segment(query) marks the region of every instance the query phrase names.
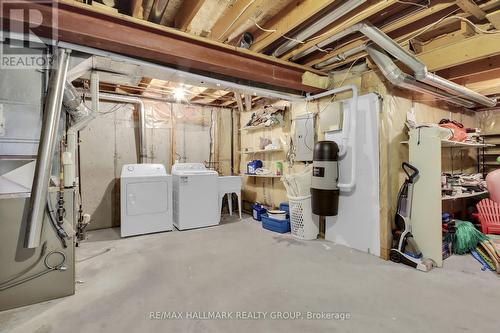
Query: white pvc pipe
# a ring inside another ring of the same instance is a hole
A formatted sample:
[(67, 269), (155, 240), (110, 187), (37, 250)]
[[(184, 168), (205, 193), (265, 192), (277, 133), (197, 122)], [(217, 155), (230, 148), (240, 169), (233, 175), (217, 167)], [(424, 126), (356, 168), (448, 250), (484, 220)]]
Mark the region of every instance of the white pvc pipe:
[(354, 85), (347, 85), (314, 95), (307, 95), (306, 101), (310, 101), (335, 94), (348, 91), (352, 91), (352, 100), (350, 104), (349, 113), (347, 118), (344, 113), (344, 119), (349, 119), (347, 125), (344, 122), (342, 131), (341, 142), (339, 149), (339, 157), (342, 157), (346, 155), (349, 145), (351, 148), (351, 180), (347, 183), (338, 183), (337, 185), (341, 191), (350, 191), (354, 189), (356, 182), (356, 170), (357, 166), (356, 147), (356, 129), (357, 125), (356, 121), (356, 117), (358, 110), (358, 88)]

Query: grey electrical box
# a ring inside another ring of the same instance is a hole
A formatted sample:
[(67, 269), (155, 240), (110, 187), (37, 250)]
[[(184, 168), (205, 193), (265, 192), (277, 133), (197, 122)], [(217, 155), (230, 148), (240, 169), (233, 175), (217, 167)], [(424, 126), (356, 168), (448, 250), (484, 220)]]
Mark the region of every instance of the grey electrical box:
[(293, 141), (295, 148), (295, 161), (313, 161), (313, 152), (315, 140), (315, 114), (309, 113), (311, 114), (307, 114), (299, 116), (293, 120), (295, 124), (295, 131)]

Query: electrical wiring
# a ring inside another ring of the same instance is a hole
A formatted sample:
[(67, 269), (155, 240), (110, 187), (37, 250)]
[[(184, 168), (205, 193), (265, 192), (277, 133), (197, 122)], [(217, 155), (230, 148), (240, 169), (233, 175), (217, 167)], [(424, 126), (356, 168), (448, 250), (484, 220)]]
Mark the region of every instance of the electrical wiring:
[(418, 3), (408, 2), (410, 1), (397, 0), (398, 3), (406, 4), (411, 5), (417, 6), (422, 8), (427, 9), (431, 6), (431, 2), (430, 0), (426, 1), (429, 3), (427, 5), (423, 5)]
[(256, 0), (251, 0), (243, 9), (237, 16), (229, 25), (224, 31), (217, 39), (221, 39), (226, 33), (234, 24), (248, 9)]

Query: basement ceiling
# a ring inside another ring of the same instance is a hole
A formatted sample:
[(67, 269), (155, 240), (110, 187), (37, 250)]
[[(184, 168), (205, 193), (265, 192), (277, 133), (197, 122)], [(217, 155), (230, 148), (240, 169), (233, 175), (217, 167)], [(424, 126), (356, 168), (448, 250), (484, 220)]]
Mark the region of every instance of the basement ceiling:
[[(105, 12), (117, 12), (157, 24), (181, 30), (194, 35), (231, 45), (239, 46), (242, 34), (246, 32), (253, 36), (253, 42), (250, 47), (251, 51), (273, 56), (327, 73), (333, 71), (344, 70), (352, 65), (354, 61), (370, 63), (365, 52), (361, 51), (342, 60), (328, 63), (329, 59), (366, 43), (366, 38), (359, 34), (354, 34), (330, 44), (326, 42), (328, 38), (359, 22), (369, 22), (378, 27), (396, 41), (414, 53), (427, 65), (429, 70), (452, 80), (459, 80), (461, 84), (485, 90), (488, 95), (500, 94), (500, 82), (495, 80), (500, 74), (500, 0), (304, 0), (112, 0), (100, 1), (81, 0)], [(494, 80), (483, 89), (476, 81), (478, 72), (470, 68), (478, 68), (483, 80)], [(221, 103), (226, 96), (209, 90), (211, 94), (221, 95)]]

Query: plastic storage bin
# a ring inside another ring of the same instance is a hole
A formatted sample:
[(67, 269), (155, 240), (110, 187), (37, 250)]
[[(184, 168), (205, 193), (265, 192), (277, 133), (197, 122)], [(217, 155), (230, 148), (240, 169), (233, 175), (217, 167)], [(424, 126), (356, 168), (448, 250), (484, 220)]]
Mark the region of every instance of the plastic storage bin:
[(291, 232), (292, 236), (298, 239), (309, 240), (316, 239), (318, 234), (319, 230), (318, 220), (314, 221), (311, 204), (311, 196), (304, 196), (302, 197), (288, 197), (289, 201), (289, 208)]
[(274, 232), (281, 233), (286, 233), (290, 232), (290, 224), (289, 217), (287, 214), (287, 219), (284, 220), (276, 219), (269, 217), (267, 213), (262, 215), (261, 220), (262, 218), (262, 226), (263, 228)]
[(281, 210), (286, 211), (289, 215), (289, 203), (281, 203), (279, 206), (279, 210)]
[(253, 205), (252, 206), (252, 211), (253, 219), (257, 221), (261, 221), (262, 214), (266, 213), (266, 209), (261, 205), (257, 203)]

